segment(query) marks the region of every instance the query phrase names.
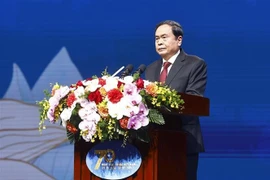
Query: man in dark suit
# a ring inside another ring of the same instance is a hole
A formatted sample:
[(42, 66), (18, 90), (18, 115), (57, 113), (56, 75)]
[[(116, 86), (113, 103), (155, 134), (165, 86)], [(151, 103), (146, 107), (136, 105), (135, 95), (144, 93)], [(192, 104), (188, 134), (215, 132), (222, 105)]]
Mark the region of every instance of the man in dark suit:
[[(202, 59), (196, 56), (186, 54), (182, 48), (181, 48), (183, 36), (183, 30), (180, 24), (174, 21), (167, 20), (160, 23), (156, 26), (155, 37), (155, 44), (157, 53), (161, 56), (161, 59), (154, 62), (147, 67), (145, 73), (145, 79), (152, 81), (162, 81), (173, 89), (179, 92), (201, 96), (203, 97), (207, 81), (207, 65)], [(204, 152), (204, 147), (199, 118), (194, 116), (185, 116), (181, 118), (182, 122), (182, 126), (177, 129), (186, 132), (187, 136), (187, 180), (197, 180), (197, 175), (198, 161), (200, 152)], [(170, 119), (164, 119), (168, 121)]]

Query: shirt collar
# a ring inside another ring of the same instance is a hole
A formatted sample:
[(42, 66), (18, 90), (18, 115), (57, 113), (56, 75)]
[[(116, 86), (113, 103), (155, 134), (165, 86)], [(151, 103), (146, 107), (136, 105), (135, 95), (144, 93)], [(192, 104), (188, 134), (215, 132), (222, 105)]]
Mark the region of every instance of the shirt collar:
[(167, 61), (163, 59), (163, 63), (168, 62), (170, 62), (172, 65), (174, 63), (177, 57), (180, 53), (180, 50), (178, 50), (178, 52), (174, 55)]

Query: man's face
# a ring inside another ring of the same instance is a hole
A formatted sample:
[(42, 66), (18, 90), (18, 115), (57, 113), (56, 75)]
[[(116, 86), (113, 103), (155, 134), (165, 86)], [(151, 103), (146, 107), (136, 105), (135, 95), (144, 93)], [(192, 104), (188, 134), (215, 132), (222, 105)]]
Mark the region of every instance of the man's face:
[(172, 31), (172, 27), (166, 24), (165, 24), (158, 27), (155, 34), (155, 44), (156, 50), (159, 55), (166, 60), (167, 60), (171, 57), (176, 54), (179, 49), (180, 44), (181, 46), (182, 40), (182, 36), (179, 36), (177, 39), (174, 35)]

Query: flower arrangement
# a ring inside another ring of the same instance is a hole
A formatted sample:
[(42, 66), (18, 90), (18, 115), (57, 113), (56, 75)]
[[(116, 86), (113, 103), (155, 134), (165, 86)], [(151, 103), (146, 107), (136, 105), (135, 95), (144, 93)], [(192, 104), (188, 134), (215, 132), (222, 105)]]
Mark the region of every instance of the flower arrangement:
[(127, 76), (123, 78), (110, 76), (105, 69), (101, 77), (95, 76), (91, 78), (79, 81), (71, 86), (64, 86), (57, 83), (53, 84), (51, 92), (44, 90), (46, 97), (42, 100), (36, 103), (40, 106), (40, 114), (39, 131), (46, 129), (45, 120), (48, 120), (52, 123), (60, 122), (62, 126), (66, 127), (67, 132), (67, 136), (71, 143), (83, 138), (86, 142), (94, 142), (98, 140), (102, 141), (122, 138), (123, 136), (125, 141), (129, 138), (136, 138), (142, 141), (148, 142), (147, 129), (151, 123), (163, 125), (165, 122), (159, 108), (163, 107), (169, 110), (173, 109), (178, 110), (183, 108), (184, 101), (177, 92), (158, 82), (151, 82), (144, 80), (136, 73), (132, 76)]

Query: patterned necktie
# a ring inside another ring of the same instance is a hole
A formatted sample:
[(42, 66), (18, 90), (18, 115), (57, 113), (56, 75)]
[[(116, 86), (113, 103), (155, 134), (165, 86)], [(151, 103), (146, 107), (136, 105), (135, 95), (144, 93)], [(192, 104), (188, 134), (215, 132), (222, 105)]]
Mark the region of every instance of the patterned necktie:
[(168, 67), (172, 64), (169, 62), (165, 62), (163, 65), (163, 69), (160, 75), (160, 82), (163, 82), (164, 83), (167, 77), (168, 71)]

